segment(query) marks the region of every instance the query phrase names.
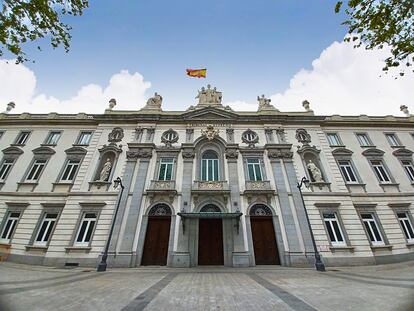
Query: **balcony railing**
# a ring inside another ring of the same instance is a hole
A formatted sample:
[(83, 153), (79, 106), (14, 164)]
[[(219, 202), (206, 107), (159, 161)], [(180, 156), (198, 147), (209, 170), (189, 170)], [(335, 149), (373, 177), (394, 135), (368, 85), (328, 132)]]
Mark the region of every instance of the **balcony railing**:
[(150, 188), (146, 190), (149, 191), (174, 191), (176, 190), (175, 185), (175, 180), (152, 180), (150, 184)]
[(227, 181), (194, 181), (192, 190), (195, 191), (218, 191), (216, 192), (225, 191), (229, 191), (229, 186)]
[(246, 181), (246, 191), (251, 192), (274, 192), (274, 190), (272, 190), (270, 185), (270, 181)]

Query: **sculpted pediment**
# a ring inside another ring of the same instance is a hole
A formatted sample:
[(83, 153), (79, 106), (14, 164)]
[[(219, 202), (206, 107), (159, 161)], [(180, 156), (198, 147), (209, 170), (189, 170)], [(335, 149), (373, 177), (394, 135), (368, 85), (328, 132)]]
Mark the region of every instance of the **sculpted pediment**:
[(239, 117), (238, 116), (237, 114), (227, 110), (224, 110), (211, 107), (206, 107), (208, 108), (204, 108), (191, 111), (184, 113), (183, 118), (183, 119), (188, 120), (213, 121), (224, 120), (235, 120)]

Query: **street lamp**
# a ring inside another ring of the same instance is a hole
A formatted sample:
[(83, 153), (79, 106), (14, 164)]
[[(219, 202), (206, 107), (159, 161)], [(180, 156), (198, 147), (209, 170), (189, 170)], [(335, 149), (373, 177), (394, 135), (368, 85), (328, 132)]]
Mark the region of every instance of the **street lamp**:
[(309, 218), (305, 204), (303, 196), (301, 189), (304, 184), (307, 189), (309, 187), (310, 183), (309, 179), (305, 177), (303, 177), (300, 182), (300, 183), (296, 184), (299, 190), (303, 205), (308, 224), (310, 232), (314, 250), (315, 258), (315, 266), (317, 271), (325, 271), (325, 267), (322, 261), (319, 253), (317, 249), (314, 237)]
[(119, 208), (124, 188), (122, 181), (120, 177), (118, 177), (112, 182), (114, 182), (114, 186), (115, 190), (119, 185), (121, 188), (121, 192), (118, 198), (117, 204), (113, 220), (111, 226), (109, 234), (104, 253), (100, 262), (97, 268), (97, 272), (102, 272), (106, 271), (107, 266), (107, 262), (108, 252), (112, 235), (115, 223), (115, 222)]

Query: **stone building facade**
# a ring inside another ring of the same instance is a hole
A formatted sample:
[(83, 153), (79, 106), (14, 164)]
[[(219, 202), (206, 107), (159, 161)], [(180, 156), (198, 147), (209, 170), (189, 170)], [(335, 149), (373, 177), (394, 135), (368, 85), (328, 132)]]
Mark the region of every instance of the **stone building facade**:
[[(301, 188), (317, 246), (326, 265), (359, 265), (414, 260), (414, 173), (413, 160), (414, 140), (414, 117), (338, 116), (316, 116), (305, 100), (303, 112), (280, 112), (263, 96), (258, 98), (258, 112), (237, 112), (221, 104), (221, 93), (209, 86), (199, 91), (198, 103), (184, 111), (162, 111), (162, 96), (155, 94), (140, 111), (117, 111), (113, 100), (104, 114), (0, 114), (0, 221), (0, 253), (2, 259), (23, 263), (62, 266), (67, 265), (96, 266), (104, 249), (118, 202), (119, 206), (110, 243), (108, 263), (112, 266), (133, 267), (144, 265), (166, 265), (176, 267), (191, 267), (200, 265), (251, 266), (259, 264), (278, 264), (286, 266), (306, 266), (312, 264), (314, 251), (302, 199), (297, 185), (303, 176), (310, 180), (309, 187)], [(120, 176), (125, 190), (114, 189), (111, 181)]]

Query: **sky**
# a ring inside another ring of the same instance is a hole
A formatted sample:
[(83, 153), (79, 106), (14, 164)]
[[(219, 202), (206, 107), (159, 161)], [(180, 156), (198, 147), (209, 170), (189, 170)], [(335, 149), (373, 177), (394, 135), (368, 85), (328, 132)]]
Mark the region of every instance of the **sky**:
[[(13, 64), (12, 56), (7, 54), (0, 61), (0, 110), (4, 110), (9, 100), (17, 103), (13, 113), (27, 112), (36, 113), (54, 112), (65, 113), (103, 113), (108, 106), (109, 99), (116, 98), (118, 110), (138, 110), (144, 106), (147, 99), (157, 92), (163, 96), (163, 110), (185, 110), (196, 103), (197, 90), (210, 83), (223, 93), (223, 103), (237, 110), (257, 110), (257, 96), (263, 94), (272, 99), (272, 104), (281, 111), (303, 111), (302, 100), (308, 100), (316, 114), (371, 115), (403, 115), (399, 108), (403, 104), (414, 110), (413, 96), (414, 74), (409, 74), (402, 78), (394, 79), (394, 75), (384, 75), (381, 70), (388, 50), (372, 51), (353, 49), (352, 45), (342, 42), (347, 30), (341, 23), (346, 16), (334, 13), (335, 0), (257, 0), (253, 1), (217, 0), (204, 1), (184, 0), (169, 1), (117, 0), (90, 0), (90, 6), (81, 17), (71, 17), (64, 19), (73, 27), (70, 53), (65, 53), (63, 48), (53, 49), (41, 41), (42, 51), (38, 52), (36, 43), (26, 45), (27, 56), (36, 61), (17, 65)], [(185, 73), (186, 68), (207, 68), (207, 79), (189, 78)]]

